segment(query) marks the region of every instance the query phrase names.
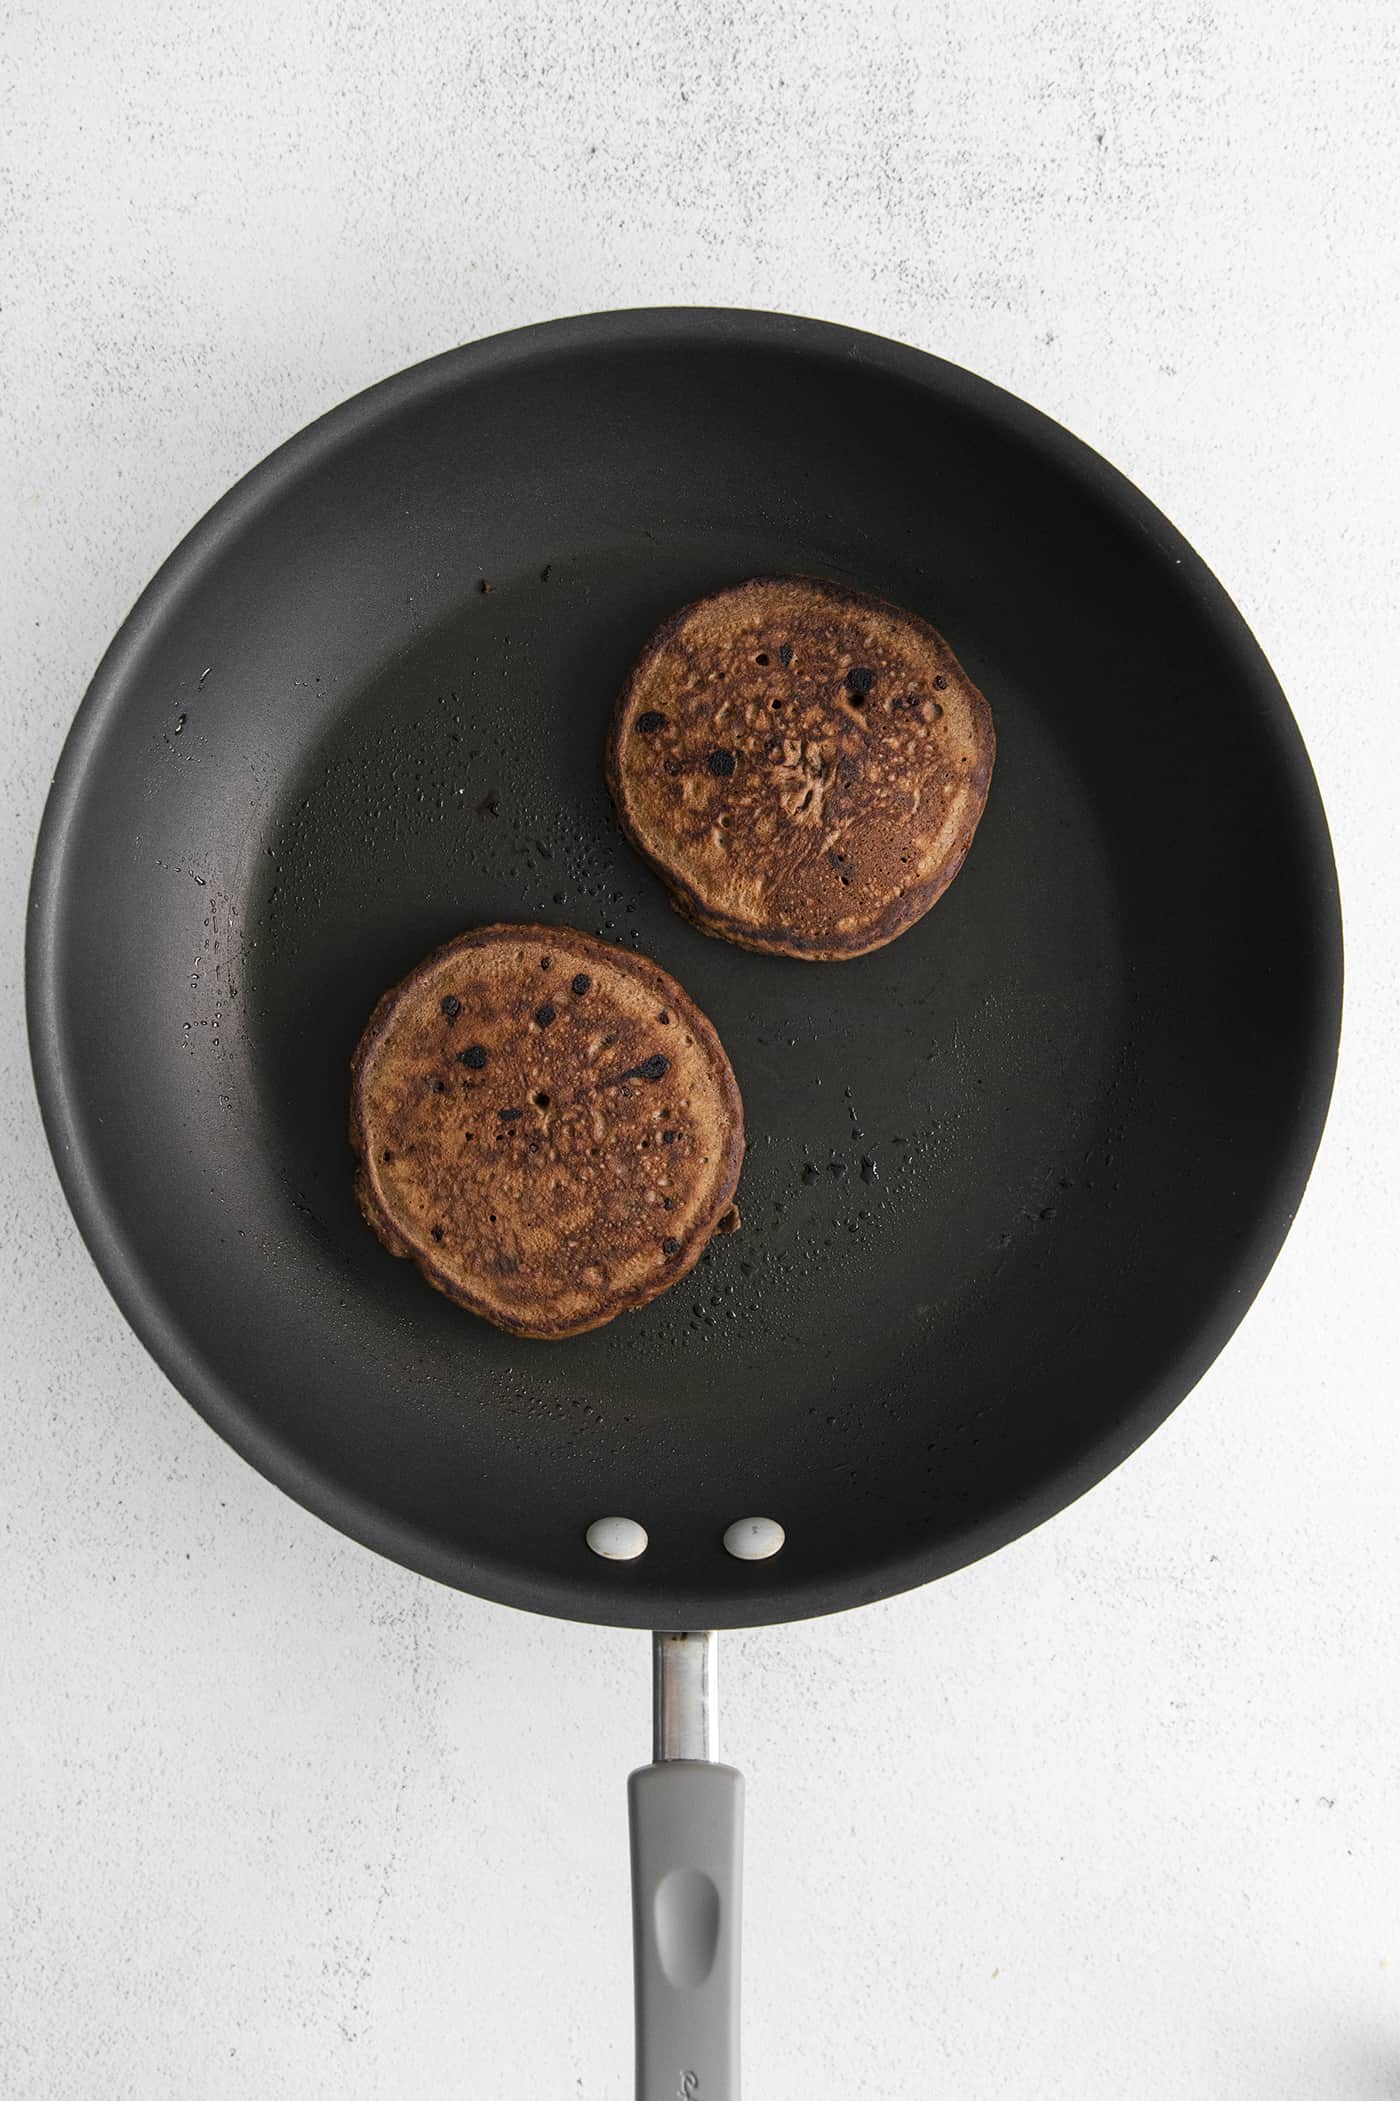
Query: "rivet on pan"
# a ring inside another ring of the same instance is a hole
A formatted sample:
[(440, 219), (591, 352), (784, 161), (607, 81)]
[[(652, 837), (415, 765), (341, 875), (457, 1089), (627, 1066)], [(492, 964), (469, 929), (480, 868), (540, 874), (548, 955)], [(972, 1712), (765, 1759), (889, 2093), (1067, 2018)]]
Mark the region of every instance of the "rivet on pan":
[(754, 1517), (739, 1520), (730, 1525), (724, 1534), (723, 1545), (730, 1555), (744, 1561), (764, 1560), (778, 1554), (785, 1542), (784, 1528), (775, 1520), (765, 1517)]
[(638, 1521), (624, 1517), (603, 1517), (592, 1522), (586, 1532), (586, 1542), (594, 1553), (609, 1560), (630, 1561), (644, 1553), (648, 1544), (648, 1533)]

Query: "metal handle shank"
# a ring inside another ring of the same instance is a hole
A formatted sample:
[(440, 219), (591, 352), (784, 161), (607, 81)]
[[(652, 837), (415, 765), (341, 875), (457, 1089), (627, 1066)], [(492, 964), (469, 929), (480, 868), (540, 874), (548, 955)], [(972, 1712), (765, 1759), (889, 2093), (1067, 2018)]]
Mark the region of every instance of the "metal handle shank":
[(714, 1761), (713, 1635), (660, 1635), (656, 1637), (655, 1732), (657, 1762), (632, 1774), (629, 1786), (636, 1995), (637, 2101), (739, 2101), (739, 1971), (743, 1780), (737, 1771)]

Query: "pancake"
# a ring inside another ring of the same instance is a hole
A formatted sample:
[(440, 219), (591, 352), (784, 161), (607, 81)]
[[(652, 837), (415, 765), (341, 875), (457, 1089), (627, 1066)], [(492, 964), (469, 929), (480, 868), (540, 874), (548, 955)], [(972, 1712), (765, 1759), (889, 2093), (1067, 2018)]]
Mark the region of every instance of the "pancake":
[(743, 1153), (742, 1102), (727, 1056), (711, 1024), (674, 980), (651, 961), (567, 928), (496, 925), (469, 932), (433, 954), (378, 1002), (353, 1057), (350, 1136), (359, 1160), (355, 1190), (367, 1220), (391, 1253), (414, 1260), (428, 1281), (453, 1301), (518, 1336), (545, 1339), (575, 1335), (649, 1301), (689, 1273), (731, 1208)]
[(920, 617), (878, 599), (812, 578), (759, 578), (700, 600), (670, 617), (649, 641), (616, 707), (606, 756), (609, 783), (624, 832), (667, 885), (679, 910), (703, 930), (747, 948), (812, 960), (853, 958), (889, 943), (930, 909), (961, 869), (986, 800), (996, 746), (990, 708), (941, 635)]

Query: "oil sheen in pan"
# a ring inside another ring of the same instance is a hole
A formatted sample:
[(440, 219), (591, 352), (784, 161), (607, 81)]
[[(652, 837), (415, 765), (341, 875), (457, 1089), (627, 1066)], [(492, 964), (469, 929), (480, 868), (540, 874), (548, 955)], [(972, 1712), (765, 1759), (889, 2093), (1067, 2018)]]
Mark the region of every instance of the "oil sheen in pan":
[[(966, 1297), (988, 1289), (1102, 1170), (1102, 1127), (1132, 1075), (1121, 1044), (1121, 962), (1113, 887), (1088, 796), (1009, 669), (973, 650), (978, 676), (995, 698), (1001, 751), (993, 793), (968, 865), (932, 914), (889, 948), (852, 966), (795, 965), (718, 945), (684, 926), (618, 831), (601, 775), (602, 736), (634, 636), (625, 613), (608, 620), (610, 563), (576, 561), (568, 597), (557, 575), (506, 580), (349, 697), (288, 788), (265, 848), (270, 881), (252, 906), (248, 992), (266, 1104), (303, 1186), (320, 1189), (328, 1212), (343, 1212), (342, 1058), (374, 996), (426, 946), (492, 917), (547, 918), (641, 947), (682, 979), (716, 1020), (744, 1091), (749, 1149), (740, 1190), (743, 1230), (714, 1245), (678, 1290), (559, 1352), (537, 1351), (522, 1368), (531, 1390), (611, 1411), (618, 1357), (649, 1367), (666, 1415), (704, 1419), (716, 1376), (735, 1366), (757, 1377), (766, 1352), (787, 1348), (817, 1366), (845, 1359), (856, 1295), (865, 1373), (894, 1372), (921, 1353)], [(327, 1108), (323, 1121), (286, 1113), (299, 1093), (307, 1059), (317, 1060)], [(577, 688), (583, 662), (588, 703), (550, 711), (551, 677)], [(558, 591), (558, 628), (532, 624), (530, 598)], [(1056, 1066), (1053, 1121), (1046, 1125), (1046, 1047)], [(552, 672), (539, 661), (547, 640), (562, 660)]]

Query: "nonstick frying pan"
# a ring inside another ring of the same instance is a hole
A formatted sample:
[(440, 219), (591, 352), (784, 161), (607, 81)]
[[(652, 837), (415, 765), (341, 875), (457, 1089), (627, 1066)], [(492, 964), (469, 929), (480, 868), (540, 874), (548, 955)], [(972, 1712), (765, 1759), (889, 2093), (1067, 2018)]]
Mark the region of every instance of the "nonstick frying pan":
[[(1161, 1422), (1224, 1345), (1281, 1246), (1317, 1146), (1335, 1063), (1342, 961), (1335, 871), (1315, 782), (1285, 699), (1235, 607), (1174, 528), (1102, 459), (1022, 402), (935, 358), (836, 325), (737, 311), (657, 310), (565, 320), (454, 350), (361, 394), (271, 455), (197, 526), (140, 599), (96, 675), (62, 755), (40, 838), (32, 898), (28, 993), (37, 1087), (61, 1179), (90, 1249), (131, 1325), (205, 1419), (269, 1477), (347, 1534), (431, 1577), (520, 1608), (679, 1634), (834, 1611), (937, 1577), (1011, 1540), (1095, 1483)], [(354, 1208), (346, 1134), (348, 1056), (376, 996), (432, 947), (474, 923), (532, 918), (585, 927), (656, 956), (714, 1018), (734, 1061), (748, 1112), (742, 1223), (675, 1292), (604, 1330), (555, 1345), (518, 1342), (457, 1311), (380, 1248)], [(816, 573), (887, 596), (933, 619), (992, 702), (999, 748), (989, 805), (964, 872), (929, 917), (884, 951), (838, 966), (757, 957), (686, 926), (616, 830), (599, 763), (610, 704), (651, 627), (682, 602), (755, 573)], [(735, 2094), (738, 1777), (712, 1765), (707, 1640), (657, 1640), (658, 1764), (634, 1779), (633, 1834), (643, 2101)], [(601, 1560), (584, 1534), (603, 1515), (646, 1527), (639, 1558)], [(782, 1551), (753, 1562), (725, 1550), (727, 1528), (755, 1516), (784, 1527)]]

